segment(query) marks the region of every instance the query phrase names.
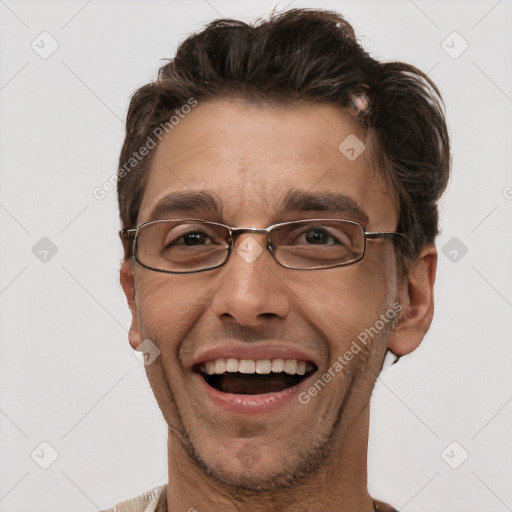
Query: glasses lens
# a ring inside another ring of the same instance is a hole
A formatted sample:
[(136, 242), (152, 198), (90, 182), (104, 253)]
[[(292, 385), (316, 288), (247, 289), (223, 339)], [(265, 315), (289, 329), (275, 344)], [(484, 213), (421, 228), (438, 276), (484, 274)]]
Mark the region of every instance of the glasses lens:
[(228, 254), (228, 241), (229, 232), (225, 227), (209, 223), (197, 221), (171, 221), (166, 220), (148, 223), (139, 229), (136, 241), (137, 259), (143, 265), (152, 269), (180, 273), (197, 271), (217, 266), (223, 263)]
[(271, 242), (276, 259), (285, 267), (296, 269), (307, 269), (326, 268), (345, 265), (360, 259), (364, 253), (364, 231), (361, 225), (349, 221), (337, 220), (326, 220), (316, 221), (312, 220), (291, 223), (273, 230)]

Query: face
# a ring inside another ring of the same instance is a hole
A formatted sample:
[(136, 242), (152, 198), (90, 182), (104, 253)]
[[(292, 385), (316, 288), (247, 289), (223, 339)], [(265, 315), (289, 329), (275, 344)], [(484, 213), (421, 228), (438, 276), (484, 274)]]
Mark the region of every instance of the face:
[[(184, 457), (219, 481), (246, 489), (268, 489), (288, 485), (292, 479), (316, 472), (331, 459), (347, 451), (352, 438), (367, 427), (369, 397), (383, 360), (393, 317), (397, 317), (397, 281), (394, 248), (391, 239), (368, 241), (365, 259), (353, 265), (330, 269), (303, 271), (282, 268), (265, 248), (266, 235), (245, 233), (239, 236), (227, 264), (213, 270), (181, 275), (152, 272), (131, 261), (124, 264), (125, 273), (133, 280), (133, 290), (124, 285), (132, 306), (133, 322), (129, 336), (133, 347), (148, 338), (161, 350), (160, 356), (145, 369), (164, 417), (182, 443)], [(365, 231), (394, 231), (398, 222), (395, 208), (378, 177), (367, 165), (365, 151), (357, 159), (348, 159), (337, 147), (351, 134), (364, 142), (365, 134), (347, 112), (331, 104), (262, 106), (235, 100), (217, 100), (201, 103), (162, 140), (156, 150), (140, 210), (138, 225), (151, 219), (156, 206), (172, 194), (209, 193), (219, 204), (219, 211), (189, 199), (186, 204), (170, 203), (173, 210), (159, 212), (159, 218), (194, 218), (223, 223), (233, 227), (264, 227), (281, 222), (312, 218), (338, 218), (364, 222)], [(328, 195), (339, 198), (334, 204), (318, 199)], [(294, 195), (301, 199), (284, 207), (285, 200)]]

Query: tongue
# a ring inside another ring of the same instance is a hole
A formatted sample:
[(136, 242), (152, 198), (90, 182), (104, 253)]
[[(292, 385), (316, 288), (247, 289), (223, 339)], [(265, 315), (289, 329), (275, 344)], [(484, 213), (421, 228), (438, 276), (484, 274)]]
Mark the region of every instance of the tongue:
[(267, 375), (232, 373), (227, 372), (221, 375), (214, 375), (210, 376), (206, 379), (208, 383), (220, 391), (227, 393), (240, 394), (262, 394), (266, 393), (277, 392), (297, 384), (302, 378), (297, 375), (289, 375), (285, 373), (271, 373)]

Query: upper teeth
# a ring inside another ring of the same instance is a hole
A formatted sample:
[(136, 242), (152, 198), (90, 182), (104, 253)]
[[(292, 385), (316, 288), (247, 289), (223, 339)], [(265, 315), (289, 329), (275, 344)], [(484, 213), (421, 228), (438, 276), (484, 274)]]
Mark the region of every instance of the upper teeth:
[(245, 374), (269, 374), (273, 372), (277, 373), (284, 372), (290, 375), (298, 374), (303, 376), (307, 371), (311, 371), (312, 367), (304, 361), (300, 361), (295, 359), (279, 359), (269, 360), (271, 359), (256, 360), (228, 358), (228, 359), (222, 358), (206, 362), (201, 364), (201, 370), (209, 375), (216, 374), (222, 374), (225, 372), (239, 372)]

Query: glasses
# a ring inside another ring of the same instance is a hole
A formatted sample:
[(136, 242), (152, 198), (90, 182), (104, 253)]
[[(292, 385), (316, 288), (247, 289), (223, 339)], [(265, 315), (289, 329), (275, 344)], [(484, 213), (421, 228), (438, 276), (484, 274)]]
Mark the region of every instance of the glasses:
[(382, 238), (391, 238), (408, 239), (403, 234), (395, 232), (366, 232), (362, 225), (353, 221), (337, 219), (308, 219), (275, 224), (264, 229), (250, 227), (244, 228), (236, 228), (218, 223), (195, 219), (168, 219), (146, 222), (133, 229), (124, 229), (118, 232), (123, 241), (133, 238), (133, 257), (142, 266), (153, 271), (175, 274), (194, 273), (218, 268), (227, 262), (238, 235), (244, 233), (267, 234), (266, 247), (280, 266), (295, 270), (318, 270), (346, 266), (361, 261), (365, 256), (367, 241)]

